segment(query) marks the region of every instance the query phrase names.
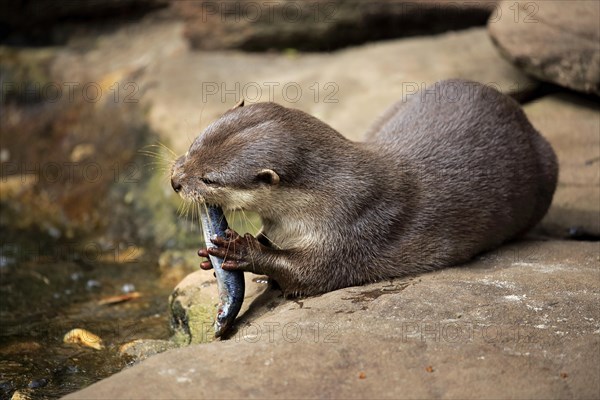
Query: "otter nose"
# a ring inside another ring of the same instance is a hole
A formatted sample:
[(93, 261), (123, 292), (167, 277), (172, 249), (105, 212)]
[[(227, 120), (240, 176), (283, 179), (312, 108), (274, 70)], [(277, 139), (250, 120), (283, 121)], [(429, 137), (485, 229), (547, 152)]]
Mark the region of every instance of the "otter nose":
[(174, 191), (178, 193), (182, 188), (182, 185), (176, 179), (172, 177), (171, 180), (171, 185)]

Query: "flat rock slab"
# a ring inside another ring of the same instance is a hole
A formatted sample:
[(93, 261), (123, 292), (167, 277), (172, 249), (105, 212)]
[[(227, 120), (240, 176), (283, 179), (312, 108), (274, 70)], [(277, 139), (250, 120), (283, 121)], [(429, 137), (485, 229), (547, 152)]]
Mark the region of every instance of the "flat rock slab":
[(563, 93), (542, 98), (528, 104), (523, 108), (534, 126), (552, 144), (559, 161), (559, 181), (550, 210), (539, 226), (545, 233), (560, 237), (583, 235), (600, 236), (600, 105), (576, 95)]
[(413, 278), (344, 289), (307, 299), (283, 300), (270, 291), (262, 294), (270, 300), (258, 299), (254, 317), (242, 316), (237, 330), (228, 340), (168, 351), (65, 398), (70, 399), (212, 398), (542, 398), (598, 398), (600, 394), (600, 250), (598, 243), (529, 240), (503, 247), (466, 265)]
[(518, 66), (537, 78), (580, 91), (600, 95), (600, 2), (593, 0), (582, 0), (572, 1), (558, 0), (537, 2), (507, 0), (500, 3), (499, 10), (490, 19), (488, 25), (490, 34), (505, 56)]

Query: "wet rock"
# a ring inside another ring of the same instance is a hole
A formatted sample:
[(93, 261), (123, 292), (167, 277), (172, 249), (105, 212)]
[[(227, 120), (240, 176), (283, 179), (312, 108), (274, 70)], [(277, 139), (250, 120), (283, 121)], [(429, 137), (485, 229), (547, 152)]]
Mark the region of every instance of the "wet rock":
[(318, 1), (293, 1), (257, 3), (201, 1), (193, 2), (173, 2), (172, 7), (186, 22), (185, 33), (194, 48), (204, 50), (227, 49), (240, 49), (254, 51), (292, 48), (304, 51), (328, 51), (372, 41), (419, 35), (428, 35), (480, 25), (484, 25), (495, 6), (496, 1), (476, 2), (437, 2), (426, 0), (407, 1), (387, 0), (375, 2), (366, 2), (358, 0), (335, 0), (326, 2)]
[(131, 357), (136, 362), (144, 360), (151, 356), (164, 352), (164, 351), (178, 347), (173, 341), (148, 339), (138, 339), (123, 345), (119, 348), (119, 352), (121, 355)]
[(488, 24), (490, 34), (501, 51), (508, 59), (528, 73), (542, 80), (580, 91), (600, 95), (600, 49), (598, 45), (600, 38), (600, 3), (593, 1), (557, 1), (535, 2), (505, 0), (500, 5), (500, 14), (495, 18), (491, 18)]
[[(466, 265), (416, 277), (339, 290), (319, 296), (276, 303), (257, 301), (255, 318), (245, 321), (230, 339), (167, 351), (72, 395), (66, 399), (133, 398), (141, 397), (160, 398), (172, 396), (218, 398), (315, 398), (328, 397), (351, 398), (424, 398), (441, 397), (464, 398), (595, 398), (600, 392), (600, 360), (598, 331), (600, 327), (599, 290), (595, 277), (600, 272), (598, 248), (595, 243), (529, 240), (505, 246)], [(217, 384), (225, 375), (229, 384)]]
[(13, 385), (10, 381), (2, 380), (4, 381), (0, 381), (0, 392), (3, 396), (8, 398), (8, 396), (13, 389)]
[(561, 237), (590, 235), (600, 238), (600, 107), (597, 102), (590, 101), (573, 94), (559, 94), (545, 97), (528, 104), (523, 108), (536, 129), (542, 133), (551, 143), (559, 159), (559, 181), (550, 210), (538, 228), (545, 233)]
[[(216, 279), (211, 271), (199, 270), (190, 274), (177, 285), (169, 299), (169, 307), (171, 326), (174, 332), (174, 339), (176, 343), (183, 344), (193, 343), (192, 344), (208, 342), (214, 340), (214, 323), (217, 306), (219, 300)], [(254, 275), (245, 273), (245, 290), (244, 303), (237, 320), (237, 324), (248, 310), (250, 305), (268, 286), (264, 283), (257, 283)]]
[(41, 379), (36, 379), (32, 380), (29, 382), (27, 387), (31, 389), (36, 389), (44, 387), (48, 384), (48, 379), (44, 378), (39, 378)]
[(210, 333), (216, 313), (216, 306), (218, 302), (218, 294), (216, 286), (216, 280), (211, 273), (206, 273), (206, 271), (197, 271), (189, 275), (178, 284), (175, 288), (169, 299), (169, 307), (171, 326), (174, 332), (174, 340), (178, 343), (184, 344), (191, 343), (202, 343), (210, 341), (215, 337)]

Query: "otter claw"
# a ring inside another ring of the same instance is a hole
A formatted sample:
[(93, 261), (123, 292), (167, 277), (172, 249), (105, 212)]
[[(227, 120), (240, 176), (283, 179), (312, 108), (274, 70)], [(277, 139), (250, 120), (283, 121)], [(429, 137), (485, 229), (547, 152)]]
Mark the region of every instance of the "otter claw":
[(209, 255), (215, 256), (227, 261), (233, 260), (238, 261), (242, 261), (246, 258), (244, 252), (239, 249), (239, 247), (236, 248), (236, 245), (232, 245), (230, 246), (224, 245), (224, 247), (220, 247), (212, 248), (208, 250)]
[(209, 256), (208, 249), (206, 248), (202, 248), (197, 251), (198, 256), (207, 258)]
[(211, 242), (217, 246), (217, 247), (207, 249), (207, 253), (212, 256), (218, 257), (224, 260), (222, 267), (226, 270), (248, 270), (250, 264), (248, 261), (249, 253), (251, 246), (259, 245), (258, 241), (251, 234), (247, 234), (241, 236), (233, 230), (229, 229), (224, 233), (228, 238), (218, 237), (211, 239)]
[(203, 270), (209, 270), (213, 268), (212, 263), (209, 261), (204, 261), (200, 264), (200, 268)]
[[(200, 267), (203, 270), (209, 270), (213, 268), (212, 264), (210, 260), (206, 260), (201, 262)], [(209, 258), (208, 248), (202, 248), (198, 250), (198, 256), (206, 258)]]

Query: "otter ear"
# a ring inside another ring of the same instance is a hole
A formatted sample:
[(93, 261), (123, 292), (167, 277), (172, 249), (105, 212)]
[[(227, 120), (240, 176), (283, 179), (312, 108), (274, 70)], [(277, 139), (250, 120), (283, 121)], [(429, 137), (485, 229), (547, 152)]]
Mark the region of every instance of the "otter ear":
[(280, 180), (279, 175), (274, 171), (270, 169), (263, 169), (258, 173), (256, 177), (257, 181), (263, 183), (274, 186), (278, 184)]
[(239, 107), (243, 107), (244, 105), (245, 99), (242, 97), (238, 102), (237, 104), (233, 106), (230, 110), (233, 110)]

